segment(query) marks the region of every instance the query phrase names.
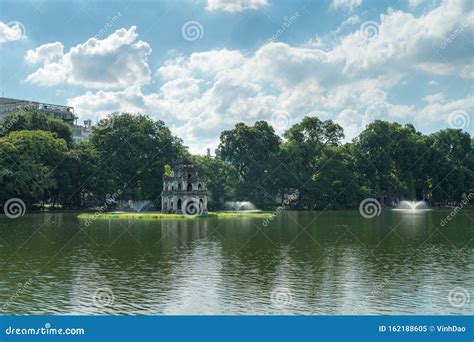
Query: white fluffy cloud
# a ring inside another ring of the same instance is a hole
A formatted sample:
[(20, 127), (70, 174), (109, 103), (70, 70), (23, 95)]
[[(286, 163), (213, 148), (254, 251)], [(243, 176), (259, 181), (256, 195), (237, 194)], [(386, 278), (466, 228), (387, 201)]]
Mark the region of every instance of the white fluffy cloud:
[(26, 38), (25, 28), (24, 27), (22, 23), (17, 21), (13, 21), (8, 23), (4, 23), (0, 21), (0, 44), (4, 43), (11, 42)]
[(151, 79), (151, 74), (148, 64), (148, 57), (152, 51), (148, 43), (137, 40), (138, 36), (135, 25), (129, 29), (120, 29), (102, 40), (91, 38), (84, 43), (71, 48), (66, 54), (59, 54), (63, 47), (55, 43), (43, 45), (27, 52), (25, 59), (30, 62), (37, 62), (42, 61), (43, 65), (33, 73), (27, 76), (26, 82), (39, 85), (50, 86), (65, 83), (82, 86), (89, 88), (124, 88), (131, 85), (144, 85), (149, 83)]
[[(412, 9), (416, 8), (421, 5), (428, 2), (429, 0), (409, 0), (409, 7)], [(431, 0), (432, 1), (431, 2), (433, 6), (436, 2), (436, 0)]]
[(434, 94), (428, 95), (424, 97), (423, 96), (423, 100), (428, 103), (444, 102), (445, 98), (444, 94), (442, 93), (438, 93)]
[(180, 56), (174, 59), (166, 61), (163, 66), (158, 69), (157, 74), (165, 80), (171, 80), (182, 77), (186, 77), (194, 73), (209, 77), (214, 77), (218, 72), (234, 68), (242, 64), (245, 60), (244, 55), (239, 51), (233, 51), (225, 49), (193, 53), (188, 59), (184, 57)]
[(362, 1), (363, 0), (333, 0), (332, 5), (333, 8), (336, 9), (343, 9), (351, 11), (355, 8), (361, 5)]
[(56, 60), (64, 55), (64, 48), (63, 44), (59, 42), (51, 43), (45, 44), (40, 46), (34, 50), (28, 50), (24, 58), (27, 63), (32, 64), (44, 63), (47, 64), (54, 60)]
[[(468, 97), (456, 100), (448, 101), (449, 102), (444, 101), (436, 100), (424, 107), (417, 113), (421, 120), (425, 120), (427, 123), (440, 122), (444, 122), (446, 126), (449, 121), (449, 114), (450, 114), (456, 111), (460, 111), (468, 113), (470, 110), (472, 114), (472, 108), (474, 108), (474, 97), (468, 95)], [(466, 127), (467, 130), (470, 127)]]
[(464, 19), (473, 13), (467, 1), (443, 2), (438, 8), (417, 17), (400, 11), (389, 10), (380, 18), (375, 39), (364, 39), (361, 29), (344, 34), (326, 50), (312, 46), (300, 47), (274, 42), (263, 45), (253, 53), (247, 54), (241, 51), (223, 49), (192, 53), (188, 56), (181, 55), (167, 60), (157, 71), (157, 75), (163, 83), (156, 93), (144, 94), (137, 85), (118, 91), (88, 92), (82, 96), (70, 99), (69, 104), (76, 107), (76, 112), (86, 118), (90, 115), (103, 115), (115, 111), (142, 112), (163, 120), (190, 146), (193, 152), (204, 152), (207, 147), (214, 148), (220, 131), (231, 128), (238, 121), (252, 123), (257, 120), (269, 120), (280, 134), (289, 127), (271, 121), (276, 113), (288, 113), (293, 124), (306, 115), (316, 115), (323, 119), (333, 119), (344, 127), (348, 140), (357, 135), (369, 121), (380, 119), (415, 123), (418, 128), (430, 127), (433, 123), (442, 123), (446, 127), (449, 114), (456, 110), (470, 111), (473, 106), (473, 98), (447, 99), (441, 93), (425, 96), (424, 102), (417, 105), (400, 103), (395, 90), (415, 73), (468, 77), (472, 66), (472, 53), (465, 34), (459, 33), (442, 48), (445, 41), (461, 25), (464, 33), (472, 33), (473, 25)]
[(210, 11), (238, 12), (250, 9), (258, 9), (267, 6), (267, 0), (207, 0), (207, 4), (206, 9)]
[[(473, 11), (468, 1), (458, 1), (446, 2), (436, 9), (417, 18), (411, 14), (400, 11), (389, 10), (386, 15), (381, 15), (381, 23), (371, 27), (377, 36), (371, 40), (361, 39), (362, 31), (355, 32), (344, 37), (339, 45), (331, 51), (331, 58), (334, 62), (339, 61), (346, 72), (355, 74), (380, 73), (392, 72), (397, 73), (409, 72), (413, 70), (422, 70), (434, 74), (444, 75), (457, 74), (463, 77), (469, 77), (469, 69), (472, 65), (472, 44), (468, 38), (474, 31)], [(456, 30), (463, 30), (452, 39), (448, 38), (455, 35)]]
[(136, 113), (141, 112), (146, 105), (145, 97), (138, 86), (131, 86), (122, 91), (99, 91), (94, 93), (90, 91), (86, 92), (83, 96), (76, 97), (68, 101), (68, 105), (74, 106), (80, 108), (82, 113), (86, 113), (88, 114), (85, 118), (90, 118), (97, 121), (100, 119), (113, 112), (123, 112)]
[(161, 92), (165, 99), (176, 99), (189, 100), (194, 98), (199, 95), (200, 91), (199, 85), (200, 81), (194, 78), (179, 78), (168, 82), (161, 87)]

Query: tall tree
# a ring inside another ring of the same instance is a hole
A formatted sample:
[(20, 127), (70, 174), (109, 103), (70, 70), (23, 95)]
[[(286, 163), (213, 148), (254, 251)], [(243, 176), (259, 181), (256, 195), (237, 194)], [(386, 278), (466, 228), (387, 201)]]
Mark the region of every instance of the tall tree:
[(474, 176), (472, 157), (473, 153), (472, 139), (469, 133), (456, 129), (445, 129), (432, 134), (430, 137), (432, 142), (431, 149), (433, 151), (432, 160), (432, 167), (430, 171), (431, 181), (431, 190), (433, 194), (433, 202), (436, 203), (450, 201), (459, 201), (463, 193), (467, 193), (471, 189)]
[(275, 180), (275, 174), (279, 166), (278, 160), (280, 140), (279, 136), (275, 134), (274, 129), (265, 121), (258, 121), (252, 126), (248, 126), (242, 122), (235, 125), (234, 129), (223, 131), (220, 137), (220, 143), (217, 150), (217, 156), (230, 163), (235, 167), (242, 180), (237, 190), (237, 197), (241, 200), (249, 200), (260, 206), (266, 206), (274, 202), (277, 191)]
[[(315, 159), (321, 157), (325, 150), (339, 145), (344, 136), (342, 127), (331, 120), (323, 121), (316, 117), (305, 116), (302, 121), (292, 126), (285, 134), (286, 141), (282, 147), (283, 160), (285, 160), (286, 170), (283, 170), (280, 185), (299, 189), (299, 206), (305, 208), (312, 208), (314, 200), (314, 194), (310, 189), (310, 184), (315, 168)], [(287, 191), (282, 188), (282, 192)]]
[(315, 158), (313, 162), (313, 174), (308, 186), (311, 190), (311, 195), (310, 199), (315, 209), (335, 209), (354, 208), (359, 204), (361, 197), (361, 190), (358, 178), (355, 171), (355, 162), (351, 153), (351, 146), (349, 144), (344, 146), (330, 147), (324, 150), (322, 154)]
[(59, 119), (53, 117), (44, 113), (35, 110), (31, 111), (26, 111), (20, 110), (14, 112), (8, 113), (4, 119), (0, 121), (0, 136), (5, 136), (14, 131), (29, 130), (40, 130), (52, 132), (56, 134), (58, 138), (64, 139), (70, 147), (72, 144), (72, 131), (68, 124)]
[(222, 209), (224, 201), (231, 201), (235, 199), (235, 194), (240, 180), (240, 176), (234, 166), (218, 157), (202, 156), (195, 156), (194, 159), (200, 173), (206, 177), (207, 181), (207, 188), (210, 193), (210, 200), (208, 203), (209, 209)]
[(187, 153), (180, 139), (174, 136), (162, 121), (154, 121), (144, 115), (134, 115), (125, 113), (108, 118), (108, 124), (100, 125), (103, 129), (95, 130), (91, 137), (91, 143), (97, 151), (101, 170), (101, 185), (96, 194), (103, 199), (107, 193), (111, 194), (121, 189), (124, 199), (147, 199), (159, 201), (162, 188), (162, 178), (165, 165), (172, 164)]
[(101, 204), (103, 200), (96, 198), (95, 194), (100, 191), (101, 186), (100, 179), (104, 179), (102, 172), (99, 166), (99, 160), (98, 153), (90, 143), (84, 142), (79, 144), (73, 149), (67, 152), (63, 161), (58, 169), (58, 187), (55, 195), (59, 202), (66, 208), (81, 208), (88, 205)]
[(9, 172), (2, 172), (0, 179), (0, 199), (2, 202), (12, 197), (20, 197), (27, 205), (31, 205), (39, 201), (48, 201), (57, 188), (58, 182), (58, 171), (67, 151), (67, 147), (64, 139), (58, 139), (55, 134), (48, 132), (36, 130), (38, 131), (16, 131), (12, 132), (7, 136), (0, 138), (0, 164), (3, 171), (7, 170)]

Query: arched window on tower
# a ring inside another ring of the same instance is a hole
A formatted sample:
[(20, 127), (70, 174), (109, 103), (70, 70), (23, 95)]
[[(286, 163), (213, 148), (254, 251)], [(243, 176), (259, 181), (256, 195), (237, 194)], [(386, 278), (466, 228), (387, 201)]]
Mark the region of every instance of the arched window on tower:
[(192, 191), (193, 189), (192, 188), (192, 184), (190, 183), (188, 183), (187, 187), (187, 191)]
[(182, 190), (182, 186), (181, 183), (178, 183), (178, 190)]
[(202, 191), (202, 185), (200, 182), (198, 185), (198, 191)]
[(178, 199), (177, 205), (177, 209), (180, 210), (181, 210), (182, 206), (182, 202), (181, 199)]

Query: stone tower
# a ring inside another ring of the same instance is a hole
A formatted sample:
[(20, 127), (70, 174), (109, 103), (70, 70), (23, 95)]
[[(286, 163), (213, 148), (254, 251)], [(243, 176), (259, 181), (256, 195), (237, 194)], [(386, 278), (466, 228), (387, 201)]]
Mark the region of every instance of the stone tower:
[(208, 191), (207, 191), (205, 177), (200, 177), (194, 163), (188, 160), (183, 160), (176, 163), (173, 168), (171, 176), (163, 176), (162, 206), (162, 213), (171, 213), (195, 215), (207, 214)]

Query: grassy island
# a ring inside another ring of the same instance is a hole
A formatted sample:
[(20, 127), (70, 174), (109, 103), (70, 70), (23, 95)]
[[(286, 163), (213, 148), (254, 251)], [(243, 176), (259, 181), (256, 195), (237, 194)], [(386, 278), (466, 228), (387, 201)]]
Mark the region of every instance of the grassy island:
[(273, 215), (271, 212), (224, 212), (209, 212), (208, 214), (196, 216), (180, 214), (152, 213), (98, 213), (100, 214), (92, 213), (83, 213), (77, 216), (81, 219), (128, 219), (126, 220), (135, 219), (161, 219), (165, 220), (186, 219), (213, 218), (236, 218), (240, 217), (245, 218), (258, 218), (262, 219), (269, 218)]

